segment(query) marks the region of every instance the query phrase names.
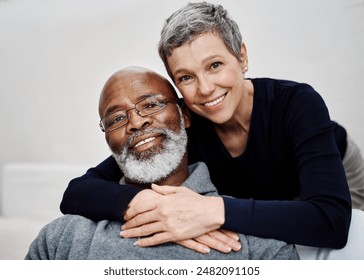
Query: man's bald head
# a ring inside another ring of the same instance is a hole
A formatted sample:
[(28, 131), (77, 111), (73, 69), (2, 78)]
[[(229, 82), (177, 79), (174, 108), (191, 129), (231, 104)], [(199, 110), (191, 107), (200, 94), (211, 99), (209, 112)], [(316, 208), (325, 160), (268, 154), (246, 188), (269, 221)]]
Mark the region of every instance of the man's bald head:
[(178, 99), (178, 96), (173, 86), (166, 78), (159, 74), (154, 71), (147, 68), (135, 66), (131, 66), (121, 69), (116, 72), (108, 79), (103, 88), (100, 96), (99, 103), (99, 113), (101, 118), (105, 117), (108, 104), (112, 95), (119, 94), (123, 94), (124, 91), (131, 90), (144, 90), (143, 94), (144, 93), (148, 93), (149, 91), (158, 89), (159, 93), (161, 93), (165, 96), (169, 98)]

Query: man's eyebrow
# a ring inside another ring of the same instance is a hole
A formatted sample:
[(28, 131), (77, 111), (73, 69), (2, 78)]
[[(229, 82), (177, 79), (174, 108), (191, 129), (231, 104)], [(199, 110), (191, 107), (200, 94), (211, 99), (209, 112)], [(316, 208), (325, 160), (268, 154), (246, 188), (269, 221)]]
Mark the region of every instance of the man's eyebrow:
[(149, 97), (158, 96), (164, 96), (161, 93), (157, 92), (152, 92), (148, 93), (144, 93), (136, 99), (136, 102), (143, 100)]
[(114, 112), (123, 110), (125, 109), (121, 106), (119, 105), (116, 105), (109, 107), (106, 111), (103, 117), (105, 117), (112, 113), (114, 113)]

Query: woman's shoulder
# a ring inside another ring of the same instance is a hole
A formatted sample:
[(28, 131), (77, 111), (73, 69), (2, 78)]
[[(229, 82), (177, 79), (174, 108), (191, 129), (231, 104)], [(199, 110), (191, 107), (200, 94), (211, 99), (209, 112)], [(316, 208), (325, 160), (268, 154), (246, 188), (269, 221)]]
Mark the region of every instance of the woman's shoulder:
[(254, 87), (255, 101), (260, 102), (257, 100), (264, 100), (264, 103), (274, 103), (281, 106), (284, 106), (288, 104), (297, 103), (302, 106), (306, 103), (323, 103), (323, 100), (319, 93), (309, 84), (304, 82), (299, 82), (290, 80), (267, 78), (255, 78), (251, 80)]
[(250, 79), (253, 84), (255, 90), (261, 90), (265, 89), (267, 91), (279, 91), (277, 90), (286, 91), (296, 91), (302, 89), (312, 91), (314, 91), (313, 87), (309, 84), (304, 82), (300, 82), (291, 80), (283, 79), (266, 78), (262, 77), (264, 78), (254, 78)]

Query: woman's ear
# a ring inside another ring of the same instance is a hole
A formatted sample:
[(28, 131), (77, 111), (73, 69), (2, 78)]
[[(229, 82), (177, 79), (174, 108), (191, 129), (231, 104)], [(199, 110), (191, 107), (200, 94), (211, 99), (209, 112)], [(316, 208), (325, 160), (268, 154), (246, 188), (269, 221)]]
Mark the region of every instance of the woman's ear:
[(240, 52), (241, 58), (241, 65), (243, 73), (245, 73), (248, 69), (248, 59), (246, 47), (244, 43), (242, 43), (241, 50), (241, 54)]

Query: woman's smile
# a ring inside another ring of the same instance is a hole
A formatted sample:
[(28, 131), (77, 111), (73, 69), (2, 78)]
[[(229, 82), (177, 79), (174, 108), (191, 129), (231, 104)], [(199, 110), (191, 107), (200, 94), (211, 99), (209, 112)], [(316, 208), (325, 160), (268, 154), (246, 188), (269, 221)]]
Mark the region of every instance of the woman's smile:
[(224, 100), (227, 93), (223, 95), (212, 101), (204, 103), (204, 106), (209, 107), (216, 107), (222, 104), (223, 99)]

